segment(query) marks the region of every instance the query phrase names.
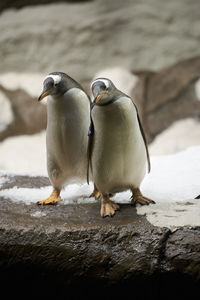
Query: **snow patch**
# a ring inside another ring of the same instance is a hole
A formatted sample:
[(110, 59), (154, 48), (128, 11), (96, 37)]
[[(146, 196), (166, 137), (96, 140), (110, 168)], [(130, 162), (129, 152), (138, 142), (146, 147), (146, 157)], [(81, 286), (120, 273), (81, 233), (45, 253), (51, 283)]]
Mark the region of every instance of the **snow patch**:
[(146, 215), (148, 221), (155, 226), (164, 227), (169, 227), (172, 231), (178, 229), (176, 228), (184, 226), (191, 227), (200, 226), (200, 200), (187, 200), (189, 201), (177, 202), (169, 202), (163, 203), (161, 202), (154, 205), (145, 206), (136, 208), (139, 215)]
[(45, 130), (39, 133), (34, 135), (23, 135), (14, 137), (10, 137), (0, 143), (0, 169), (12, 172), (12, 170), (19, 172), (30, 174), (30, 173), (34, 172), (41, 175), (47, 175), (46, 166), (46, 135)]
[[(0, 191), (0, 197), (8, 198), (14, 202), (23, 202), (28, 205), (32, 203), (36, 203), (40, 200), (42, 200), (48, 197), (52, 191), (52, 186), (50, 186), (39, 188), (20, 188), (16, 186), (14, 187), (9, 189), (5, 189)], [(87, 184), (82, 185), (72, 184), (68, 186), (61, 192), (62, 201), (61, 204), (65, 205), (70, 204), (91, 203), (96, 201), (92, 198), (89, 198), (89, 196), (92, 192), (92, 183), (89, 187)]]

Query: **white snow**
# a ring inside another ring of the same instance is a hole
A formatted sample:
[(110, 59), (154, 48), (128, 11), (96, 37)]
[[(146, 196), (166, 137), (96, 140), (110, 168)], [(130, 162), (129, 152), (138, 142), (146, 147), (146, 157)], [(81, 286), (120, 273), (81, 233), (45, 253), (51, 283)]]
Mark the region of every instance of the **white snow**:
[[(165, 226), (174, 229), (180, 226), (200, 226), (200, 200), (194, 200), (195, 197), (200, 194), (200, 146), (194, 146), (196, 147), (191, 147), (184, 151), (175, 154), (162, 156), (152, 157), (152, 170), (150, 174), (146, 176), (142, 184), (141, 189), (144, 195), (155, 200), (157, 204), (146, 206), (137, 206), (137, 214), (145, 214), (148, 220), (156, 226)], [(51, 186), (40, 188), (22, 188), (14, 187), (10, 189), (0, 190), (0, 197), (8, 197), (13, 201), (18, 202), (23, 201), (27, 204), (34, 203), (49, 196), (52, 190)], [(92, 184), (88, 185), (86, 184), (80, 185), (75, 184), (67, 186), (60, 194), (63, 200), (60, 205), (95, 202), (96, 200), (88, 198), (93, 188)], [(129, 191), (117, 194), (113, 198), (113, 200), (119, 203), (130, 203), (130, 198), (131, 194)], [(6, 172), (0, 172), (1, 179), (5, 177)]]
[[(14, 202), (24, 202), (28, 205), (32, 203), (37, 203), (37, 201), (44, 199), (48, 197), (52, 191), (52, 187), (50, 186), (39, 188), (19, 188), (15, 186), (15, 187), (9, 189), (5, 189), (0, 191), (0, 197), (6, 197), (10, 199)], [(63, 191), (62, 189), (61, 196), (63, 201), (60, 203), (65, 204), (73, 204), (86, 203), (90, 203), (95, 201), (93, 198), (89, 198), (89, 196), (92, 192), (92, 184), (88, 186), (87, 184), (80, 185), (74, 184), (67, 186)]]
[(9, 172), (12, 171), (25, 173), (25, 172), (29, 174), (34, 172), (38, 174), (47, 176), (46, 165), (46, 134), (44, 130), (38, 134), (32, 135), (26, 135), (7, 138), (7, 139), (0, 143), (0, 170), (5, 170)]
[(136, 212), (140, 215), (146, 215), (148, 221), (155, 226), (163, 227), (167, 227), (171, 229), (171, 230), (175, 230), (179, 227), (184, 226), (191, 227), (200, 226), (200, 200), (191, 200), (179, 202), (167, 202), (163, 203), (158, 201), (157, 204), (148, 206), (138, 207)]

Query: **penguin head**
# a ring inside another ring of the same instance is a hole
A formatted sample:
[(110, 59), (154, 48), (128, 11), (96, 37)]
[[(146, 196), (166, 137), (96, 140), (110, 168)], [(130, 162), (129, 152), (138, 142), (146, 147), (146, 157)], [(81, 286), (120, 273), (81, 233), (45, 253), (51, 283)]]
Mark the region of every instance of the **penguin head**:
[(106, 78), (98, 78), (94, 80), (91, 85), (91, 89), (94, 97), (94, 99), (93, 103), (101, 105), (105, 104), (112, 100), (114, 95), (117, 90), (112, 81)]
[(58, 96), (64, 94), (67, 90), (68, 89), (67, 84), (67, 76), (65, 73), (59, 72), (55, 72), (51, 73), (47, 76), (46, 77), (43, 83), (43, 90), (41, 94), (38, 99), (38, 101), (40, 101), (44, 98), (49, 95), (55, 96), (58, 95)]

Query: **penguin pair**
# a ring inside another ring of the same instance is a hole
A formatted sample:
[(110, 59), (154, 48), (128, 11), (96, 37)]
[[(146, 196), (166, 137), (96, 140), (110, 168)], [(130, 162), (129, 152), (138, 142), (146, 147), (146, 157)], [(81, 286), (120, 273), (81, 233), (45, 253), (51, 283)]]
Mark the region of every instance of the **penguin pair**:
[(143, 205), (155, 202), (143, 196), (139, 188), (146, 172), (146, 164), (150, 172), (150, 162), (147, 144), (145, 137), (136, 107), (130, 97), (119, 91), (109, 79), (103, 78), (96, 79), (91, 86), (92, 92), (95, 100), (91, 103), (90, 99), (81, 86), (69, 76), (64, 73), (59, 72), (55, 72), (48, 75), (44, 81), (44, 88), (42, 93), (38, 99), (39, 101), (48, 95), (47, 108), (47, 132), (46, 136), (47, 154), (47, 168), (49, 177), (53, 187), (53, 191), (49, 197), (38, 202), (38, 204), (54, 204), (60, 201), (60, 192), (63, 187), (71, 183), (83, 183), (86, 179), (86, 170), (89, 183), (89, 170), (91, 170), (91, 177), (94, 183), (94, 192), (89, 196), (98, 198), (101, 193), (101, 209), (100, 213), (102, 217), (113, 216), (120, 207), (108, 197), (110, 194), (124, 191), (130, 189), (132, 193), (131, 202), (134, 206), (137, 202)]

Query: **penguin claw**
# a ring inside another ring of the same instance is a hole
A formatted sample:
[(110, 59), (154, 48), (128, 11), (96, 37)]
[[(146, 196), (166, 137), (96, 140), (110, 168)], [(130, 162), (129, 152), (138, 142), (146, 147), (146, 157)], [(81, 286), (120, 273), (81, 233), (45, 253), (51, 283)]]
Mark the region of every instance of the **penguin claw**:
[(119, 205), (115, 203), (108, 198), (106, 200), (104, 199), (102, 200), (101, 205), (101, 209), (100, 214), (103, 218), (106, 217), (112, 217), (114, 216), (116, 211), (120, 209)]
[(151, 199), (148, 198), (143, 196), (142, 196), (135, 198), (131, 197), (131, 205), (135, 207), (137, 203), (141, 205), (143, 205), (156, 204), (156, 202)]
[(94, 193), (94, 192), (90, 194), (89, 198), (93, 198), (94, 196), (95, 200), (99, 200), (101, 196), (102, 195), (98, 192), (99, 193)]
[(54, 201), (46, 203), (41, 201), (39, 201), (38, 200), (37, 205), (41, 206), (50, 205), (55, 206), (58, 204), (58, 200), (57, 202)]
[(144, 205), (155, 204), (156, 202), (151, 199), (144, 196), (142, 194), (139, 188), (137, 188), (132, 190), (131, 203), (132, 206), (136, 206), (137, 203), (141, 204), (139, 205)]
[(61, 201), (60, 192), (59, 190), (54, 189), (50, 196), (47, 198), (43, 200), (37, 202), (37, 205), (57, 205), (58, 202)]

